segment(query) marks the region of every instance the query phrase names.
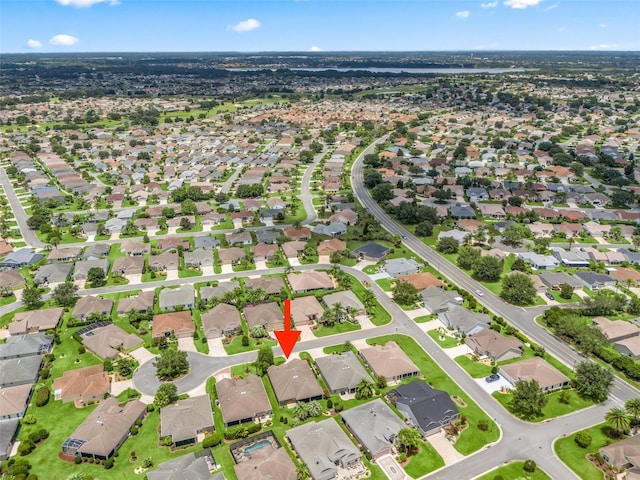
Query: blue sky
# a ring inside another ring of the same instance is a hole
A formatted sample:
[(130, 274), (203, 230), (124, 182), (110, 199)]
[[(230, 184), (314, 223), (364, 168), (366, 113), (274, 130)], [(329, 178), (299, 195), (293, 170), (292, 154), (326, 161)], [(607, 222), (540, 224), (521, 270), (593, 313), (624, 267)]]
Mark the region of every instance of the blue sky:
[(354, 50), (377, 51), (516, 50), (640, 50), (640, 5), (638, 0), (377, 0), (2, 0), (0, 10), (0, 53), (43, 52), (164, 52), (195, 51), (337, 51)]

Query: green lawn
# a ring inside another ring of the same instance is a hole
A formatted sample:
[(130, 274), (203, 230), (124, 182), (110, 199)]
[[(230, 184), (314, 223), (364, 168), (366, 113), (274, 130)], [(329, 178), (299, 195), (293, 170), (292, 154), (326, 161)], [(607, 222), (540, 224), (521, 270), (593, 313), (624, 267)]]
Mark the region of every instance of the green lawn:
[(319, 326), (319, 329), (312, 331), (316, 337), (321, 337), (343, 333), (344, 333), (361, 329), (360, 324), (346, 321), (345, 322), (337, 323), (330, 327), (323, 325)]
[(459, 344), (459, 340), (448, 335), (444, 335), (442, 340), (440, 339), (441, 335), (437, 330), (428, 330), (428, 334), (442, 349), (453, 348)]
[(369, 275), (378, 273), (379, 269), (380, 268), (376, 265), (371, 265), (364, 267), (362, 271), (367, 274), (369, 274)]
[(543, 471), (538, 467), (531, 475), (523, 470), (524, 461), (515, 461), (495, 469), (476, 479), (477, 480), (492, 480), (498, 476), (500, 476), (506, 480), (524, 479), (533, 480), (551, 480), (551, 478)]
[(554, 445), (554, 449), (559, 458), (583, 480), (603, 480), (603, 475), (602, 471), (586, 458), (587, 454), (593, 454), (597, 453), (599, 449), (613, 442), (607, 435), (609, 428), (605, 423), (583, 430), (593, 438), (591, 444), (588, 448), (584, 449), (578, 446), (574, 440), (575, 434), (564, 437), (557, 440)]
[(577, 295), (577, 294), (573, 293), (571, 298), (569, 299), (565, 299), (560, 296), (560, 292), (555, 291), (557, 292), (552, 292), (553, 296), (555, 297), (555, 301), (556, 301), (561, 304), (569, 303), (573, 303), (580, 302), (582, 298)]
[[(568, 390), (570, 396), (568, 405), (559, 401), (560, 391), (553, 392), (547, 395), (547, 403), (543, 409), (542, 414), (538, 417), (527, 420), (534, 422), (540, 422), (549, 419), (568, 414), (573, 412), (593, 405), (592, 401), (582, 399), (574, 390)], [(495, 391), (492, 395), (504, 408), (513, 414), (510, 408), (510, 404), (513, 394), (505, 394)]]
[(390, 292), (392, 291), (391, 280), (392, 279), (385, 278), (376, 280), (375, 279), (375, 283), (379, 285), (385, 292)]
[(256, 339), (249, 337), (249, 346), (245, 347), (242, 346), (242, 335), (236, 335), (229, 344), (225, 344), (224, 348), (228, 355), (232, 355), (234, 354), (241, 353), (253, 350), (257, 350), (261, 346), (267, 345), (268, 346), (274, 346), (278, 343), (276, 341), (268, 339)]
[(434, 448), (427, 442), (419, 442), (419, 451), (417, 454), (410, 456), (407, 464), (404, 468), (405, 472), (413, 478), (417, 478), (444, 466), (444, 461)]
[(471, 377), (476, 378), (482, 378), (487, 376), (491, 374), (492, 367), (483, 363), (475, 362), (470, 359), (465, 355), (462, 355), (455, 358), (455, 360)]
[[(454, 446), (458, 452), (464, 455), (468, 455), (480, 449), (487, 444), (496, 441), (499, 437), (499, 429), (492, 420), (440, 367), (412, 338), (397, 334), (378, 337), (366, 340), (368, 344), (384, 344), (390, 341), (395, 341), (416, 364), (424, 377), (434, 388), (443, 390), (461, 399), (467, 405), (459, 408), (460, 415), (466, 417), (469, 425), (461, 434)], [(489, 427), (487, 431), (482, 431), (477, 428), (478, 420), (487, 420)]]
[(413, 319), (416, 323), (424, 323), (430, 321), (435, 318), (431, 315), (422, 315), (424, 316), (420, 316)]
[(202, 270), (198, 269), (190, 268), (183, 268), (185, 269), (180, 269), (178, 272), (178, 277), (181, 278), (188, 278), (202, 276)]

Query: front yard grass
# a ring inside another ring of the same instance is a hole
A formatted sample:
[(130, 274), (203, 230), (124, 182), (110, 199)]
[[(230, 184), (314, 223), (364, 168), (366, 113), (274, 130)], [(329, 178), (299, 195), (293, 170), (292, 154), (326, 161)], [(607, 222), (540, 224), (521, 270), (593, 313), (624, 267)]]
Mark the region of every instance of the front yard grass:
[(262, 346), (269, 346), (271, 347), (276, 346), (277, 342), (275, 340), (267, 339), (256, 339), (249, 336), (249, 346), (246, 347), (242, 346), (242, 335), (236, 335), (229, 344), (224, 345), (224, 348), (228, 355), (232, 355), (245, 352), (259, 349)]
[[(559, 402), (560, 391), (552, 392), (547, 395), (547, 403), (543, 409), (541, 415), (532, 419), (528, 419), (528, 421), (535, 422), (540, 422), (549, 419), (568, 414), (573, 412), (593, 405), (592, 401), (583, 399), (573, 390), (567, 390), (570, 396), (567, 404)], [(505, 409), (516, 416), (512, 411), (510, 407), (510, 403), (513, 397), (511, 393), (506, 394), (495, 391), (492, 395)]]
[(460, 355), (454, 359), (471, 377), (476, 378), (482, 378), (486, 377), (491, 374), (492, 367), (483, 363), (475, 362), (465, 355)]
[(318, 329), (312, 331), (316, 337), (321, 337), (354, 331), (362, 329), (358, 323), (353, 323), (348, 321), (344, 321), (346, 322), (336, 323), (330, 327), (324, 325), (320, 325)]
[(544, 471), (537, 467), (534, 473), (530, 473), (523, 471), (524, 461), (515, 461), (497, 468), (476, 479), (477, 480), (492, 480), (499, 476), (505, 479), (516, 479), (525, 478), (529, 480), (552, 480)]
[(444, 461), (434, 448), (427, 442), (420, 441), (419, 446), (419, 452), (411, 456), (407, 464), (404, 468), (405, 472), (413, 478), (417, 478), (422, 476), (427, 472), (431, 472), (444, 466)]
[(430, 337), (443, 349), (452, 348), (458, 346), (459, 340), (455, 338), (448, 335), (442, 335), (443, 340), (440, 339), (441, 335), (437, 330), (431, 330), (427, 332)]
[(203, 274), (201, 269), (189, 268), (183, 268), (185, 269), (180, 269), (178, 272), (178, 277), (181, 278), (188, 278), (202, 276), (202, 273)]
[(608, 437), (607, 433), (610, 427), (603, 423), (582, 431), (592, 436), (592, 441), (589, 447), (585, 449), (578, 446), (575, 442), (575, 434), (564, 437), (557, 440), (554, 445), (554, 449), (558, 457), (583, 480), (603, 480), (603, 472), (585, 457), (589, 454), (595, 454), (603, 447), (612, 443), (614, 441)]
[[(461, 434), (454, 446), (457, 451), (464, 455), (468, 455), (495, 441), (499, 438), (499, 429), (490, 417), (470, 398), (412, 338), (402, 335), (395, 334), (372, 338), (367, 340), (367, 344), (385, 344), (389, 341), (395, 341), (419, 368), (424, 377), (434, 388), (444, 390), (450, 395), (454, 395), (462, 401), (466, 406), (458, 408), (461, 416), (466, 416), (469, 425)], [(489, 426), (485, 432), (477, 428), (479, 420), (485, 420)]]
[(375, 280), (375, 283), (379, 285), (385, 292), (390, 292), (392, 291), (391, 280), (387, 278), (385, 278), (381, 279)]

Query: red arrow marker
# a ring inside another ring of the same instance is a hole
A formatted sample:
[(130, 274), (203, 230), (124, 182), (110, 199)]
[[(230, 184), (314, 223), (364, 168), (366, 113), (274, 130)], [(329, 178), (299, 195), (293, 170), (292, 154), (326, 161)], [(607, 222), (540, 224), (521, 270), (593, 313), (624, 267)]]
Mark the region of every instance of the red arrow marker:
[(284, 330), (274, 331), (279, 344), (286, 358), (288, 359), (299, 337), (301, 332), (297, 330), (293, 331), (291, 329), (291, 315), (290, 311), (291, 307), (289, 298), (284, 301)]

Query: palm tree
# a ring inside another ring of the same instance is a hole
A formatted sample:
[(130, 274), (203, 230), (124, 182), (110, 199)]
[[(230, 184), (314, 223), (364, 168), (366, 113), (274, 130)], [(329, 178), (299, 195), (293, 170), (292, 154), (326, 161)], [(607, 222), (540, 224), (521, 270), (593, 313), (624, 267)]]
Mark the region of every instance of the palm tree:
[(356, 387), (356, 391), (355, 396), (356, 399), (366, 399), (371, 398), (374, 392), (374, 385), (370, 381), (365, 378), (362, 378)]
[(620, 407), (614, 407), (608, 411), (605, 415), (605, 420), (610, 426), (616, 430), (622, 435), (625, 431), (629, 429), (630, 425), (630, 418), (625, 409)]
[(295, 406), (294, 405), (293, 414), (294, 418), (299, 419), (297, 420), (303, 421), (307, 419), (309, 415), (309, 414), (308, 410), (305, 404), (301, 402), (297, 402)]
[(633, 422), (634, 430), (637, 434), (637, 430), (640, 416), (640, 398), (634, 398), (629, 400), (625, 404), (625, 408), (628, 414), (632, 416)]
[(322, 414), (324, 410), (322, 406), (317, 400), (314, 400), (307, 403), (306, 406), (308, 414), (312, 417), (316, 417)]
[(304, 463), (299, 463), (296, 468), (296, 472), (297, 480), (307, 480), (311, 475), (308, 466)]
[(397, 437), (397, 441), (402, 449), (404, 449), (406, 454), (409, 455), (413, 450), (417, 448), (419, 443), (422, 439), (421, 434), (414, 428), (410, 427), (406, 427), (399, 430)]

